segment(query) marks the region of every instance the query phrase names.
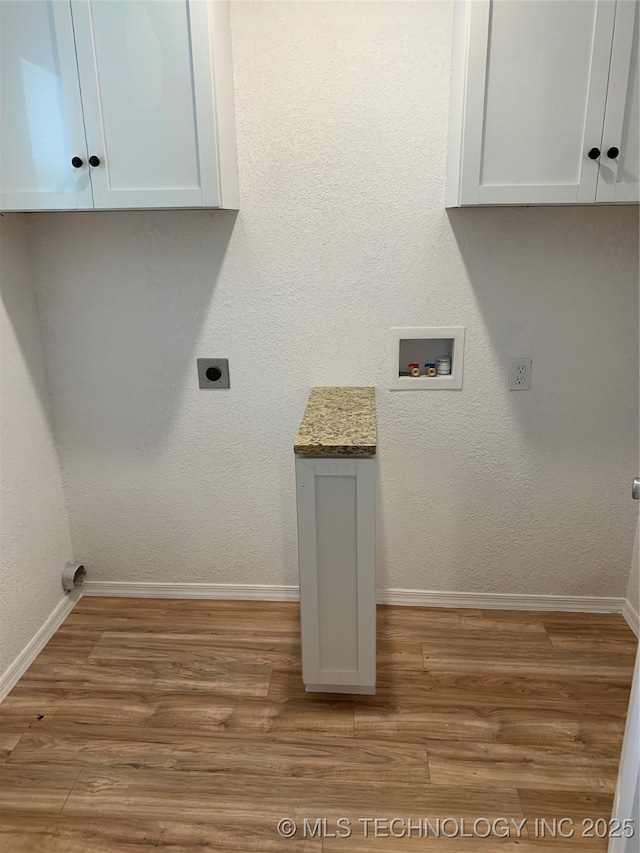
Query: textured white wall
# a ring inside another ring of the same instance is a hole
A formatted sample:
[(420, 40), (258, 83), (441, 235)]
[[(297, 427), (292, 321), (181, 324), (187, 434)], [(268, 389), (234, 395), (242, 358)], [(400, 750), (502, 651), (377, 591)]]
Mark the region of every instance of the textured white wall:
[[(145, 212), (32, 216), (31, 238), (76, 555), (88, 564), (93, 580), (296, 583), (297, 567), (292, 444), (310, 385), (373, 384), (379, 393), (379, 586), (490, 592), (623, 595), (627, 590), (635, 523), (628, 482), (638, 469), (638, 210), (626, 207), (444, 211), (444, 194), (452, 7), (447, 3), (239, 3), (232, 10), (242, 212)], [(465, 325), (468, 331), (463, 392), (389, 392), (386, 387), (389, 326)], [(229, 356), (232, 387), (229, 392), (199, 391), (196, 382), (195, 356)], [(508, 358), (533, 357), (533, 387), (530, 393), (507, 392)]]
[(60, 579), (64, 563), (71, 558), (71, 542), (59, 468), (48, 412), (48, 398), (41, 338), (30, 275), (24, 215), (14, 214), (0, 217), (0, 286), (2, 301), (0, 312), (1, 386), (0, 474), (1, 496), (0, 669), (1, 673), (33, 637), (63, 596)]

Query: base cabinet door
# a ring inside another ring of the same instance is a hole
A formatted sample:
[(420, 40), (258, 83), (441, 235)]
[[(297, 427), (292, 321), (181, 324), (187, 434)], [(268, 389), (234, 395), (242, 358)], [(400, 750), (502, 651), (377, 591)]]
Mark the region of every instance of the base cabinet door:
[(376, 671), (375, 492), (375, 458), (339, 459), (296, 457), (296, 476), (299, 553), (303, 680), (308, 691), (358, 693), (375, 693)]
[(0, 210), (32, 210), (89, 209), (93, 204), (82, 112), (70, 5), (56, 0), (1, 0), (0, 8), (0, 102), (2, 109), (0, 124)]

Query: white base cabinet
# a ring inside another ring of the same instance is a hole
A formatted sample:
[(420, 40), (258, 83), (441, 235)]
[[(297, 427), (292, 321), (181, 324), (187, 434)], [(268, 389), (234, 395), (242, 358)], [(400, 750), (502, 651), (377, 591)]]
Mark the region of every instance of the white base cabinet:
[(375, 458), (329, 458), (296, 456), (296, 470), (302, 645), (302, 673), (306, 691), (375, 694), (376, 671), (375, 498)]

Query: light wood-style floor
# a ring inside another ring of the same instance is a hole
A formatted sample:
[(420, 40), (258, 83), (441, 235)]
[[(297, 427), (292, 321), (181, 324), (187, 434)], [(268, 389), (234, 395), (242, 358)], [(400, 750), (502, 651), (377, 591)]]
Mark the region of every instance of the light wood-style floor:
[[(635, 638), (620, 615), (378, 607), (378, 694), (372, 698), (305, 694), (300, 677), (298, 606), (287, 603), (187, 601), (84, 598), (0, 707), (0, 849), (4, 853), (192, 853), (273, 851), (295, 853), (361, 853), (367, 851), (458, 853), (533, 853), (607, 850), (604, 840), (544, 840), (535, 837), (534, 818), (573, 818), (579, 835), (583, 818), (610, 817), (636, 645)], [(402, 818), (397, 834), (408, 820), (528, 818), (521, 840), (429, 838), (365, 837), (361, 817)], [(328, 831), (339, 816), (353, 820), (351, 838), (301, 838), (304, 819), (328, 818)], [(292, 839), (279, 838), (275, 824), (286, 816), (298, 821), (300, 832)]]

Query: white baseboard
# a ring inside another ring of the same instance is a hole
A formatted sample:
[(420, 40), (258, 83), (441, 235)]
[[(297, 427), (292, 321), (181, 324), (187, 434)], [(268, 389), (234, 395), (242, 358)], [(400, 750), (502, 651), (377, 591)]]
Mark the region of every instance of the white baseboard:
[(106, 596), (140, 598), (206, 599), (217, 600), (253, 600), (276, 601), (299, 601), (299, 589), (297, 585), (222, 584), (110, 582), (88, 581), (82, 586), (83, 596)]
[(640, 636), (640, 616), (628, 599), (625, 599), (622, 610), (622, 614), (631, 629), (637, 637)]
[(522, 594), (504, 594), (428, 591), (405, 589), (377, 590), (378, 603), (417, 606), (544, 611), (591, 612), (621, 612), (626, 599), (614, 597), (568, 596)]
[(26, 671), (54, 634), (73, 608), (79, 597), (78, 593), (74, 591), (63, 598), (55, 608), (38, 631), (0, 677), (0, 703)]
[[(621, 597), (600, 597), (472, 593), (402, 589), (379, 589), (377, 593), (377, 603), (416, 606), (524, 610), (586, 612), (622, 612), (627, 600)], [(216, 584), (163, 583), (108, 582), (89, 581), (83, 585), (83, 594), (90, 596), (116, 596), (150, 598), (294, 601), (299, 599), (298, 585)]]

